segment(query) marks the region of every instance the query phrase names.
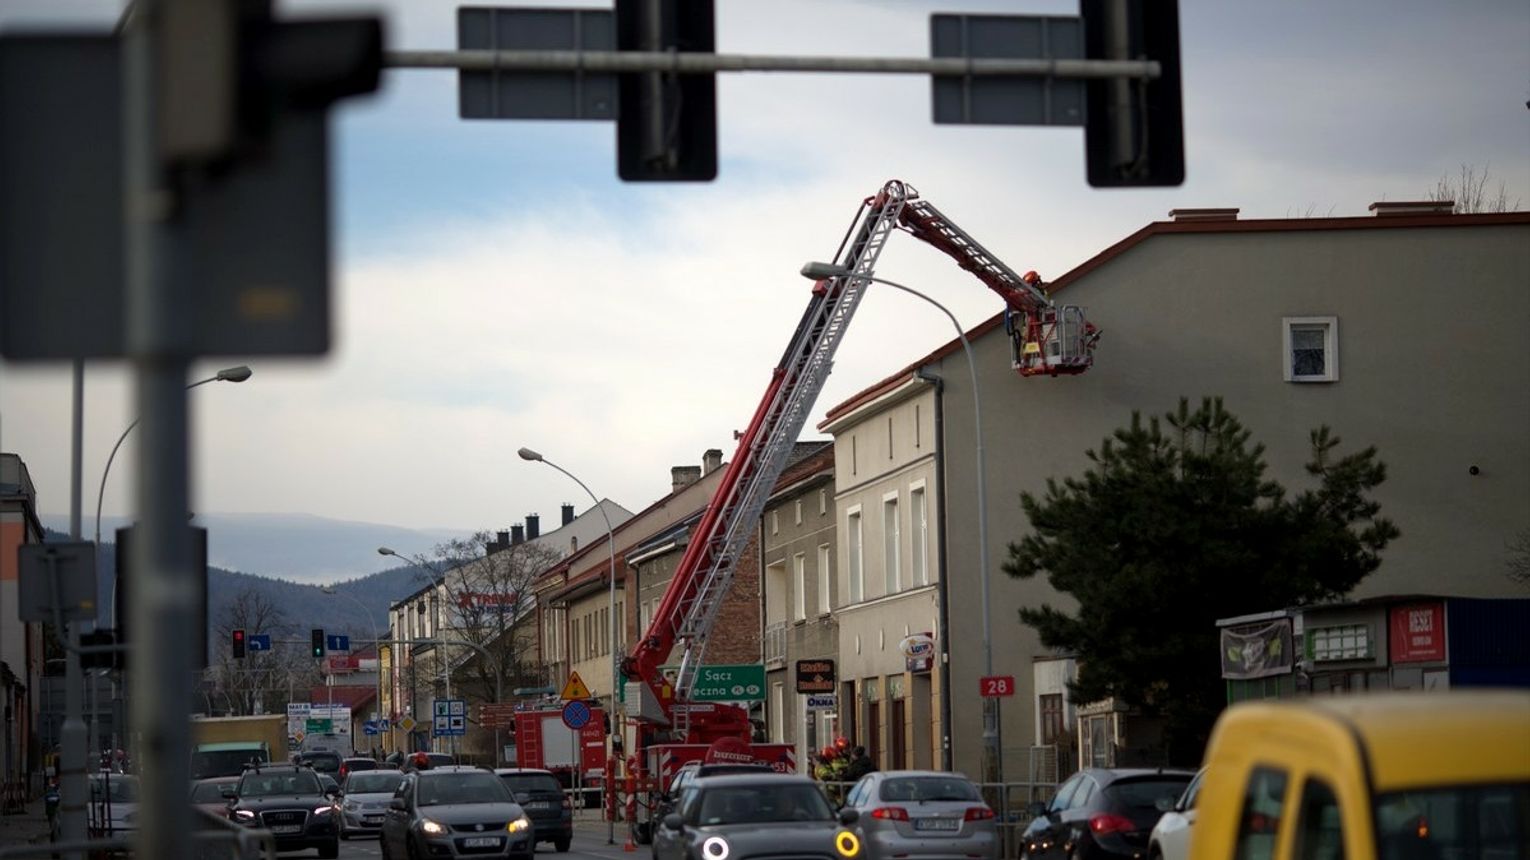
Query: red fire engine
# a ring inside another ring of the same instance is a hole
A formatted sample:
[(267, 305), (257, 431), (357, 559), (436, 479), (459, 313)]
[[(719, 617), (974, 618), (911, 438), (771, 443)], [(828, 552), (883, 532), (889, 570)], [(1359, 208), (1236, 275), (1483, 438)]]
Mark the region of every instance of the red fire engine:
[[(704, 655), (708, 636), (732, 581), (735, 564), (757, 528), (763, 509), (830, 370), (832, 359), (868, 284), (877, 258), (894, 230), (903, 230), (945, 252), (1004, 299), (1007, 330), (1013, 342), (1013, 368), (1023, 376), (1079, 374), (1089, 368), (1099, 333), (1078, 307), (1054, 305), (1035, 273), (1016, 274), (901, 181), (892, 180), (863, 202), (834, 259), (841, 274), (815, 282), (806, 309), (735, 452), (644, 634), (620, 666), (629, 681), (626, 698), (630, 714), (638, 721), (638, 744), (628, 760), (628, 821), (650, 815), (675, 768), (693, 760), (762, 761), (784, 770), (795, 770), (793, 752), (785, 745), (751, 744), (754, 734), (745, 709), (728, 703), (692, 703), (690, 694)], [(681, 647), (678, 672), (666, 678), (664, 667), (676, 645)], [(646, 840), (649, 826), (637, 826), (634, 835)]]

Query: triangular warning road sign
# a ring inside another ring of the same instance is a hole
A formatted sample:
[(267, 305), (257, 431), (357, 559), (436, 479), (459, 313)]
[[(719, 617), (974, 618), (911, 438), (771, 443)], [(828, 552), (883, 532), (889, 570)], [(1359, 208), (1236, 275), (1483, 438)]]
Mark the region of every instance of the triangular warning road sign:
[(576, 672), (571, 672), (567, 681), (560, 692), (560, 698), (566, 701), (587, 699), (591, 697), (591, 692)]

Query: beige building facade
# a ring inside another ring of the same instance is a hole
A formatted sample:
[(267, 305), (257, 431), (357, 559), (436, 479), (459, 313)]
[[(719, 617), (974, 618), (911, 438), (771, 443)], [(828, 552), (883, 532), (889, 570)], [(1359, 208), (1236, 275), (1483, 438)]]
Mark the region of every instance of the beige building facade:
[(819, 428), (833, 435), (838, 580), (835, 587), (839, 642), (839, 734), (866, 750), (879, 769), (942, 767), (949, 740), (942, 705), (943, 671), (938, 657), (945, 643), (941, 636), (941, 549), (937, 524), (941, 508), (936, 379), (912, 375), (845, 409), (832, 410)]
[[(1343, 440), (1342, 454), (1376, 445), (1389, 475), (1374, 496), (1402, 533), (1353, 596), (1422, 593), (1475, 597), (1513, 596), (1521, 588), (1505, 576), (1505, 547), (1530, 524), (1530, 213), (1453, 215), (1418, 204), (1379, 204), (1363, 217), (1239, 221), (1236, 210), (1178, 210), (1110, 247), (1048, 285), (1060, 302), (1082, 305), (1104, 332), (1092, 370), (1080, 376), (1023, 379), (1010, 369), (1010, 343), (997, 316), (971, 329), (984, 425), (994, 672), (1016, 677), (1016, 696), (1001, 701), (1005, 779), (1025, 779), (1042, 745), (1040, 696), (1057, 694), (1056, 678), (1033, 669), (1035, 659), (1053, 656), (1015, 615), (1020, 606), (1072, 606), (1043, 579), (1017, 581), (1001, 573), (1008, 545), (1030, 529), (1017, 501), (1021, 492), (1043, 493), (1048, 479), (1080, 475), (1091, 465), (1085, 453), (1130, 421), (1133, 411), (1161, 416), (1181, 400), (1218, 396), (1264, 446), (1269, 476), (1293, 492), (1308, 487), (1309, 431), (1326, 424)], [(861, 701), (886, 702), (894, 665), (876, 645), (936, 614), (910, 604), (913, 594), (885, 597), (883, 504), (923, 478), (942, 527), (932, 529), (946, 573), (952, 764), (968, 774), (980, 773), (982, 725), (978, 683), (985, 657), (979, 630), (981, 606), (972, 390), (966, 356), (955, 340), (831, 410), (824, 428), (835, 434), (840, 569), (862, 566), (864, 583), (842, 582), (841, 655)], [(932, 417), (938, 401), (940, 455), (923, 464), (906, 412), (921, 403)]]

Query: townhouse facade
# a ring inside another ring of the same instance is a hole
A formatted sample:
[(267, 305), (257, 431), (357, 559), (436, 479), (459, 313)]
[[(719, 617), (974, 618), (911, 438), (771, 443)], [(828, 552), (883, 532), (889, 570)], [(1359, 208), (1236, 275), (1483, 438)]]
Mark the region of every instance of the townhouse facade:
[(37, 512), (36, 490), (26, 464), (16, 453), (0, 453), (0, 695), (3, 699), (3, 736), (0, 740), (0, 801), (10, 813), (15, 804), (27, 801), (41, 791), (45, 752), (40, 743), (40, 691), (43, 679), (45, 657), (42, 624), (21, 621), (18, 610), (19, 586), (18, 547), (43, 542), (44, 530)]
[(763, 513), (759, 537), (763, 570), (764, 635), (762, 649), (767, 680), (766, 731), (769, 742), (793, 744), (799, 768), (806, 771), (814, 754), (838, 735), (839, 630), (835, 612), (836, 506), (834, 496), (834, 451), (831, 442), (799, 443), (803, 457), (784, 471)]
[[(603, 531), (599, 540), (572, 554), (540, 576), (535, 584), (542, 658), (556, 689), (576, 672), (592, 694), (592, 701), (606, 709), (608, 716), (621, 709), (617, 658), (630, 651), (641, 631), (642, 612), (652, 612), (652, 601), (644, 610), (645, 594), (651, 593), (642, 570), (631, 569), (631, 560), (652, 537), (670, 532), (706, 505), (722, 476), (722, 451), (713, 448), (703, 454), (702, 465), (672, 467), (669, 493), (613, 528), (614, 543), (608, 545)], [(635, 727), (624, 725), (624, 748), (631, 748)]]
[[(1345, 453), (1376, 444), (1389, 476), (1374, 495), (1402, 533), (1352, 598), (1429, 593), (1484, 598), (1511, 596), (1523, 588), (1504, 576), (1504, 549), (1530, 520), (1530, 354), (1523, 337), (1530, 322), (1530, 213), (1450, 214), (1447, 204), (1379, 203), (1362, 217), (1240, 220), (1236, 210), (1174, 210), (1050, 283), (1059, 301), (1083, 306), (1104, 332), (1093, 369), (1081, 376), (1023, 379), (1011, 370), (1011, 344), (998, 315), (966, 332), (976, 358), (977, 392), (960, 342), (952, 341), (831, 409), (822, 428), (835, 435), (839, 538), (841, 655), (861, 654), (856, 708), (842, 712), (843, 734), (890, 739), (884, 719), (872, 730), (866, 681), (894, 667), (865, 659), (868, 641), (882, 643), (921, 616), (921, 607), (896, 618), (880, 604), (891, 581), (885, 506), (913, 488), (914, 450), (895, 413), (917, 403), (941, 416), (930, 432), (940, 445), (928, 469), (936, 536), (929, 540), (949, 603), (934, 636), (946, 660), (952, 767), (972, 775), (981, 772), (982, 708), (978, 687), (988, 650), (973, 632), (986, 609), (991, 622), (994, 672), (1016, 677), (1016, 694), (1002, 703), (1000, 725), (1005, 779), (1023, 779), (1077, 727), (1068, 724), (1085, 704), (1040, 698), (1063, 695), (1068, 656), (1052, 654), (1015, 615), (1019, 606), (1074, 606), (1043, 579), (1015, 580), (1000, 572), (1007, 546), (1030, 529), (1017, 502), (1020, 492), (1043, 493), (1048, 479), (1082, 474), (1090, 465), (1087, 453), (1138, 412), (1161, 416), (1184, 398), (1219, 397), (1265, 447), (1268, 476), (1290, 489), (1308, 486), (1309, 431), (1325, 424), (1344, 440)], [(972, 451), (979, 428), (985, 438), (989, 571), (979, 570), (977, 474)], [(983, 427), (974, 427), (974, 397), (981, 397)], [(875, 700), (891, 702), (884, 673)], [(981, 579), (987, 575), (990, 602), (981, 606)]]
[[(471, 646), (457, 645), (443, 649), (428, 640), (467, 642), (485, 640), (478, 645), (516, 656), (518, 663), (535, 667), (543, 666), (534, 575), (509, 574), (510, 565), (524, 564), (527, 556), (556, 562), (593, 545), (604, 546), (608, 519), (614, 524), (626, 523), (632, 513), (608, 499), (577, 515), (572, 504), (562, 505), (559, 527), (543, 534), (539, 515), (529, 514), (522, 523), (496, 533), (495, 540), (484, 547), (483, 557), (451, 569), (424, 572), (433, 579), (389, 607), (390, 645), (379, 658), (387, 677), (381, 710), (394, 719), (394, 730), (384, 740), (385, 750), (445, 749), (450, 743), (431, 736), (430, 701), (447, 694), (481, 703), (500, 694), (509, 699), (513, 689), (496, 691), (479, 668), (481, 655)], [(459, 745), (486, 759), (499, 760), (502, 752), (493, 730), (480, 728), (472, 719), (473, 728)], [(484, 630), (468, 629), (483, 625), (485, 602), (493, 604), (489, 609), (511, 615), (501, 635), (487, 637)], [(412, 730), (399, 729), (397, 722), (407, 717), (415, 723)], [(551, 684), (549, 674), (539, 680)]]

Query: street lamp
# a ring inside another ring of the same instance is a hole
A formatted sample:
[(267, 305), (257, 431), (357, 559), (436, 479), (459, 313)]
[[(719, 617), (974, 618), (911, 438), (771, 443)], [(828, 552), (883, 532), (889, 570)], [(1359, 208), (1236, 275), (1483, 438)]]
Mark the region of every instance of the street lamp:
[[(603, 517), (608, 534), (609, 574), (609, 609), (611, 632), (611, 708), (610, 733), (612, 737), (611, 756), (615, 755), (614, 735), (620, 728), (620, 721), (616, 717), (618, 702), (619, 662), (622, 649), (619, 643), (619, 621), (616, 608), (616, 580), (617, 572), (614, 553), (614, 531), (604, 507), (590, 489), (576, 476), (529, 448), (520, 447), (517, 454), (523, 460), (542, 463), (562, 473), (576, 483), (588, 494)], [(608, 844), (614, 844), (614, 816), (612, 779), (607, 778), (607, 792)], [(615, 774), (614, 765), (608, 772)]]
[[(983, 440), (980, 392), (973, 350), (957, 319), (944, 305), (922, 292), (898, 283), (870, 275), (853, 273), (847, 267), (821, 262), (808, 262), (800, 269), (803, 276), (816, 281), (840, 277), (854, 277), (892, 287), (924, 300), (944, 313), (951, 322), (964, 349), (971, 377), (974, 411), (976, 446), (976, 485), (977, 489), (983, 648), (985, 677), (993, 675), (993, 654), (990, 611), (990, 565), (987, 532), (986, 473)], [(998, 702), (996, 697), (984, 697), (983, 717), (984, 781), (1002, 783), (1002, 762)]]
[[(441, 596), (438, 591), (444, 584), (444, 573), (428, 561), (417, 555), (401, 554), (386, 546), (377, 548), (378, 554), (403, 559), (417, 566), (424, 567), (434, 575), (432, 601), (433, 617), (433, 635), (439, 640), (441, 656), (440, 663), (445, 697), (451, 699), (450, 680), (450, 668), (446, 646), (446, 640), (441, 623)], [(414, 661), (411, 656), (411, 668)]]
[[(101, 511), (105, 485), (116, 454), (128, 435), (138, 425), (140, 418), (135, 418), (122, 433), (111, 451), (104, 469), (98, 492), (98, 501), (95, 519), (95, 545), (100, 546), (100, 533)], [(253, 372), (247, 365), (221, 369), (213, 376), (186, 385), (187, 390), (212, 382), (221, 381), (240, 383), (249, 379)], [(117, 580), (114, 574), (109, 617), (115, 627), (115, 602), (117, 590)]]
[(381, 640), (378, 627), (375, 622), (375, 617), (370, 609), (358, 599), (351, 594), (337, 591), (333, 586), (320, 586), (321, 593), (332, 596), (341, 596), (350, 600), (363, 610), (367, 617), (372, 630), (374, 649), (377, 654), (378, 665), (376, 672), (376, 690), (375, 711), (380, 714), (382, 706), (381, 693), (382, 689)]

